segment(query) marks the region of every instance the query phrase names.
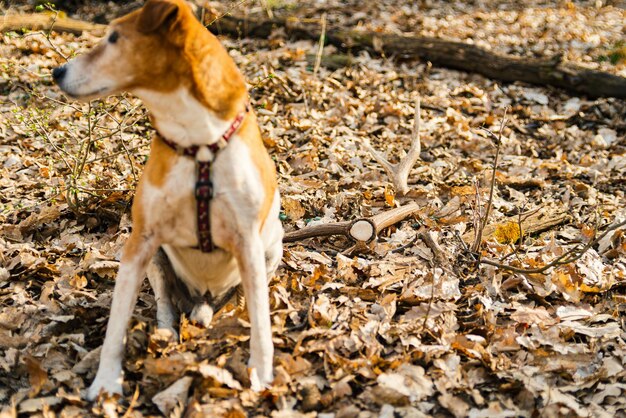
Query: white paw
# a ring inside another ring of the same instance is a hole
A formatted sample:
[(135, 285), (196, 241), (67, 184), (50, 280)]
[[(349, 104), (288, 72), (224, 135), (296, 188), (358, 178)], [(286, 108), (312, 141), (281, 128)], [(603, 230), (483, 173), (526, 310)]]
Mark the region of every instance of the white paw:
[(201, 304), (197, 304), (193, 309), (190, 315), (190, 319), (195, 321), (200, 324), (206, 328), (208, 328), (212, 320), (213, 316), (213, 310), (211, 306), (205, 302)]
[(176, 330), (171, 326), (159, 324), (157, 329), (154, 332), (154, 338), (165, 341), (174, 342), (179, 342), (179, 336)]
[(109, 379), (99, 378), (97, 375), (96, 378), (88, 389), (86, 394), (86, 398), (91, 401), (93, 401), (97, 399), (101, 392), (105, 392), (110, 395), (117, 394), (122, 395), (122, 379), (121, 377), (114, 379)]
[(267, 367), (265, 372), (259, 373), (259, 370), (255, 367), (250, 366), (249, 368), (251, 387), (252, 391), (258, 392), (270, 387), (274, 379), (272, 370), (271, 365), (268, 369)]

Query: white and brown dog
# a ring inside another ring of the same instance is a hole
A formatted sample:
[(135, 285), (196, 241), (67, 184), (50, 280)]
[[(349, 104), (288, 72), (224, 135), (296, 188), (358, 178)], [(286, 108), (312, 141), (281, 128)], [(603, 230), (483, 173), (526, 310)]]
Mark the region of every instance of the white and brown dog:
[(174, 331), (177, 315), (170, 289), (179, 288), (193, 303), (191, 318), (208, 325), (213, 314), (210, 300), (223, 302), (237, 285), (242, 284), (251, 323), (250, 356), (249, 364), (253, 388), (258, 389), (273, 381), (273, 348), (269, 307), (268, 280), (281, 260), (283, 231), (279, 218), (280, 199), (277, 188), (275, 167), (263, 144), (255, 116), (248, 108), (246, 87), (243, 77), (223, 46), (194, 16), (189, 6), (182, 0), (148, 0), (142, 8), (112, 22), (107, 37), (90, 52), (52, 71), (55, 82), (70, 96), (86, 100), (123, 91), (133, 92), (148, 107), (157, 132), (151, 146), (150, 156), (136, 190), (132, 210), (133, 229), (124, 249), (115, 287), (109, 319), (97, 374), (86, 395), (93, 400), (101, 392), (122, 393), (122, 362), (125, 336), (141, 283), (147, 274), (156, 297), (158, 326)]

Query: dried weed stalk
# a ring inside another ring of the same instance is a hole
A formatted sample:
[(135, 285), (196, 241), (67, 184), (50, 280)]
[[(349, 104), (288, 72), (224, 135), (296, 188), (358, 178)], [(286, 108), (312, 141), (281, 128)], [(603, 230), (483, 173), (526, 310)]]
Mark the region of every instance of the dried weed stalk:
[(489, 134), (494, 142), (496, 147), (494, 162), (490, 184), (490, 189), (489, 196), (485, 213), (480, 222), (480, 226), (477, 232), (476, 238), (472, 246), (472, 252), (476, 252), (479, 250), (482, 240), (483, 233), (488, 221), (492, 207), (493, 195), (495, 187), (495, 182), (500, 153), (502, 136), (503, 130), (506, 124), (506, 120), (507, 108), (505, 108), (499, 131), (497, 135), (489, 130), (483, 128), (483, 130)]
[(315, 63), (313, 71), (313, 75), (316, 76), (319, 70), (321, 63), (324, 46), (326, 35), (326, 13), (323, 13), (321, 20), (321, 32), (319, 40), (318, 51), (317, 51)]

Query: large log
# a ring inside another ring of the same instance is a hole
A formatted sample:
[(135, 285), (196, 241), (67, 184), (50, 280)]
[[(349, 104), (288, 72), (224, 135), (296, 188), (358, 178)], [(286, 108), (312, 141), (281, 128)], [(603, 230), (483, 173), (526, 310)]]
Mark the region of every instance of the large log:
[(25, 30), (32, 31), (51, 31), (72, 33), (78, 35), (86, 31), (91, 32), (96, 35), (103, 35), (106, 30), (106, 25), (92, 23), (69, 18), (60, 18), (53, 14), (40, 13), (36, 14), (9, 14), (0, 16), (0, 32), (19, 31)]
[[(490, 78), (509, 82), (518, 81), (541, 85), (549, 85), (565, 89), (573, 93), (586, 95), (590, 97), (609, 97), (626, 98), (626, 78), (563, 61), (560, 55), (547, 58), (537, 58), (517, 57), (497, 53), (469, 44), (430, 37), (397, 35), (332, 28), (327, 28), (325, 35), (326, 42), (344, 50), (365, 50), (376, 53), (407, 58), (420, 58), (442, 66), (470, 72), (478, 73)], [(288, 35), (296, 38), (316, 40), (320, 39), (320, 24), (294, 19), (243, 19), (227, 15), (220, 18), (207, 27), (214, 33), (235, 36), (250, 36), (266, 38), (277, 28), (283, 28)], [(27, 30), (49, 30), (79, 34), (86, 30), (98, 35), (104, 34), (106, 26), (72, 19), (60, 18), (45, 14), (32, 14), (22, 15), (14, 14), (0, 16), (0, 32)]]
[[(480, 74), (490, 78), (509, 82), (521, 81), (533, 84), (555, 86), (577, 94), (582, 94), (592, 97), (611, 97), (626, 98), (626, 78), (563, 61), (560, 55), (547, 58), (517, 57), (498, 53), (466, 43), (422, 36), (408, 36), (360, 31), (332, 27), (326, 29), (326, 42), (335, 46), (342, 50), (366, 50), (371, 52), (404, 58), (420, 58), (441, 66)], [(231, 36), (248, 36), (267, 38), (276, 28), (284, 28), (286, 34), (295, 38), (316, 40), (320, 39), (320, 25), (314, 22), (295, 19), (245, 19), (227, 15), (220, 18), (208, 26), (209, 30), (217, 34), (227, 34)]]

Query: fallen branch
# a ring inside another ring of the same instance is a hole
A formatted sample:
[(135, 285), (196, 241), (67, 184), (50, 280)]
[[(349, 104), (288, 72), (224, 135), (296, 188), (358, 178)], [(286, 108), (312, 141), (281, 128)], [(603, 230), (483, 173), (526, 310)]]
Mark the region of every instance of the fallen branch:
[[(441, 66), (480, 74), (486, 77), (510, 82), (519, 81), (541, 85), (549, 85), (592, 97), (609, 97), (626, 98), (626, 78), (563, 61), (561, 54), (546, 58), (515, 57), (486, 50), (475, 45), (429, 37), (388, 34), (331, 28), (326, 28), (326, 41), (342, 50), (362, 50), (405, 58), (420, 58)], [(302, 39), (319, 40), (321, 33), (317, 20), (301, 21), (297, 19), (246, 19), (225, 15), (213, 20), (208, 27), (213, 33), (234, 36), (252, 36), (266, 39), (277, 28), (284, 28), (287, 35)], [(52, 31), (80, 34), (86, 31), (92, 32), (96, 35), (104, 34), (106, 26), (68, 18), (63, 19), (44, 14), (11, 14), (0, 17), (0, 32), (27, 30), (49, 30), (52, 25)], [(326, 62), (322, 58), (322, 65)]]
[[(436, 65), (480, 74), (489, 78), (510, 82), (521, 81), (533, 84), (554, 86), (579, 94), (584, 94), (590, 97), (611, 97), (626, 98), (626, 78), (591, 69), (572, 63), (564, 62), (561, 55), (544, 58), (517, 57), (494, 52), (466, 43), (421, 36), (410, 36), (342, 29), (329, 26), (326, 30), (326, 41), (342, 50), (365, 50), (375, 53), (406, 58), (420, 58), (431, 62)], [(267, 39), (275, 29), (282, 28), (288, 36), (303, 39), (318, 40), (320, 36), (319, 21), (310, 19), (306, 21), (295, 19), (259, 19), (241, 18), (225, 15), (208, 27), (213, 33), (234, 36), (249, 36)]]
[(363, 142), (364, 145), (374, 158), (385, 170), (391, 179), (397, 192), (404, 196), (409, 191), (408, 184), (408, 177), (411, 169), (419, 158), (421, 150), (420, 129), (420, 97), (418, 96), (415, 107), (414, 123), (411, 146), (406, 156), (402, 157), (397, 164), (392, 164), (381, 154), (373, 148), (366, 138)]
[(480, 257), (479, 262), (499, 268), (522, 274), (543, 274), (550, 269), (556, 267), (569, 264), (578, 260), (588, 251), (597, 244), (610, 232), (626, 226), (626, 220), (608, 227), (601, 235), (597, 236), (582, 247), (578, 247), (571, 249), (544, 266), (537, 268), (522, 268), (504, 264), (485, 258)]
[(41, 30), (72, 33), (72, 34), (79, 35), (85, 32), (92, 32), (95, 36), (104, 35), (107, 26), (69, 18), (60, 18), (52, 14), (47, 14), (41, 13), (39, 14), (9, 14), (0, 17), (0, 32), (21, 31), (36, 31)]
[[(571, 219), (570, 215), (562, 208), (556, 208), (552, 206), (513, 216), (502, 221), (500, 224), (505, 224), (511, 222), (517, 222), (521, 224), (520, 231), (523, 231), (525, 236), (531, 235), (546, 231), (556, 226), (564, 223)], [(483, 229), (482, 240), (483, 242), (493, 237), (499, 225), (488, 225)], [(473, 244), (474, 240), (474, 232), (469, 232), (462, 235), (462, 240), (468, 244)]]
[[(342, 68), (351, 66), (356, 62), (353, 56), (346, 54), (331, 54), (329, 55), (322, 55), (321, 57), (320, 66), (324, 67), (332, 71)], [(318, 54), (307, 54), (306, 57), (308, 64), (313, 67), (316, 65), (318, 58)]]
[(377, 214), (371, 217), (359, 218), (355, 220), (322, 224), (310, 226), (286, 234), (283, 240), (285, 242), (292, 242), (320, 236), (342, 235), (358, 243), (368, 243), (374, 240), (382, 230), (402, 220), (415, 213), (420, 209), (416, 202), (411, 202), (406, 205)]

